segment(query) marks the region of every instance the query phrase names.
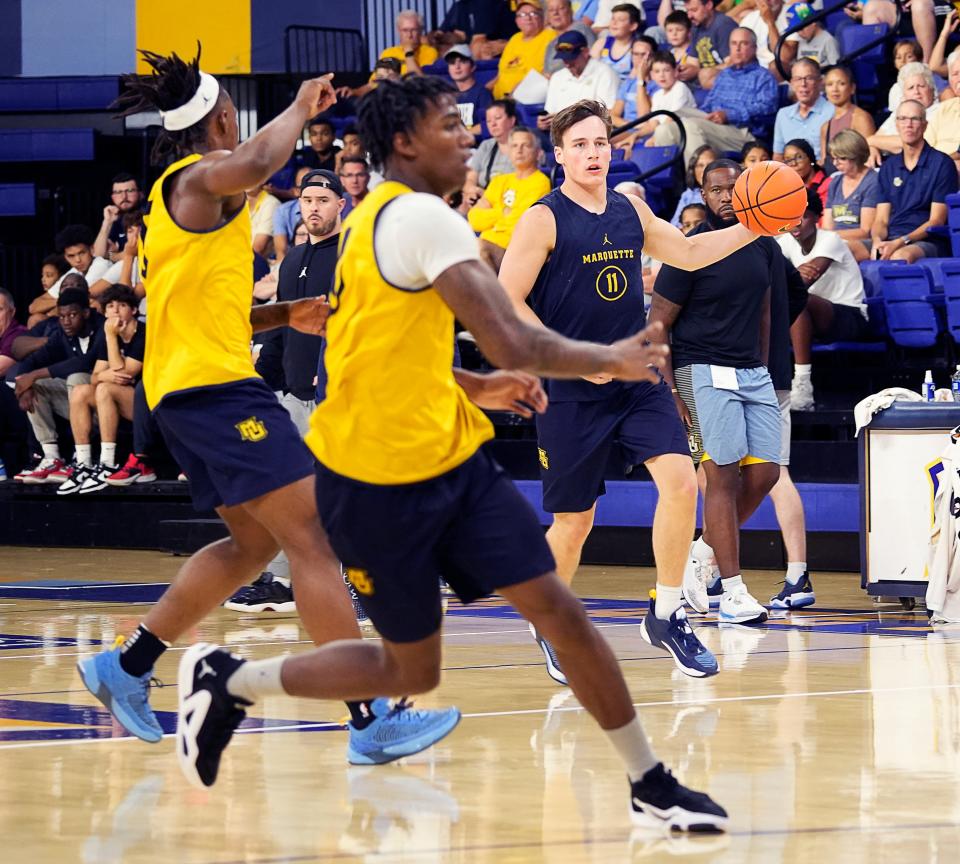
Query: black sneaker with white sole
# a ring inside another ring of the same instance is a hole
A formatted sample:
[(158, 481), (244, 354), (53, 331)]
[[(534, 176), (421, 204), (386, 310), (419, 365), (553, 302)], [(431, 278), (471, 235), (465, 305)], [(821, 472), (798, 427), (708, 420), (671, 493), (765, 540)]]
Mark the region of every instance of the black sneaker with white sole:
[(227, 681), (245, 661), (218, 646), (200, 643), (186, 650), (179, 664), (178, 683), (178, 711), (176, 737), (178, 761), (184, 776), (194, 787), (203, 788), (212, 786), (216, 780), (221, 757), (235, 730), (247, 715), (243, 708), (253, 703), (230, 694), (227, 689)]
[(107, 477), (119, 470), (119, 465), (108, 465), (104, 463), (100, 463), (94, 466), (90, 474), (86, 476), (80, 485), (78, 491), (81, 495), (99, 491), (108, 488)]
[(224, 602), (224, 608), (240, 612), (259, 613), (263, 612), (290, 613), (297, 611), (291, 586), (277, 580), (271, 572), (265, 570), (255, 582), (240, 589)]
[(688, 832), (715, 832), (727, 830), (728, 816), (725, 810), (704, 793), (693, 791), (683, 786), (661, 762), (644, 774), (641, 780), (631, 784), (631, 819), (635, 826), (649, 828), (665, 828)]

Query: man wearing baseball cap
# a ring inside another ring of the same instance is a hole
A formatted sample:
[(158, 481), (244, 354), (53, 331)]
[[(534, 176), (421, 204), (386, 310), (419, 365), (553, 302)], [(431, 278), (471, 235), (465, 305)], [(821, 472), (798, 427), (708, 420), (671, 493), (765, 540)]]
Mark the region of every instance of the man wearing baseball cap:
[(552, 115), (582, 99), (599, 101), (609, 108), (613, 108), (619, 84), (618, 76), (611, 66), (590, 56), (587, 40), (580, 31), (570, 30), (557, 38), (556, 55), (564, 64), (564, 68), (553, 74), (550, 79), (544, 109), (547, 113), (538, 117), (537, 123), (539, 130), (548, 131), (552, 122)]
[(493, 100), (489, 90), (475, 79), (475, 63), (471, 48), (465, 44), (455, 44), (443, 55), (449, 74), (457, 89), (457, 106), (464, 125), (472, 134), (478, 138), (486, 134), (486, 130), (482, 123), (486, 109)]

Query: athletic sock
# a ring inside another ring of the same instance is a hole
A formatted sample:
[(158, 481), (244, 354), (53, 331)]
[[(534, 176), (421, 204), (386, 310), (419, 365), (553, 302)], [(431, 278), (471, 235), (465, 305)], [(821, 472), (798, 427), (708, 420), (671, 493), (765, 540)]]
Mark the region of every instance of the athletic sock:
[(252, 703), (259, 698), (266, 696), (287, 694), (281, 682), (281, 669), (287, 657), (277, 657), (258, 661), (248, 661), (242, 664), (229, 678), (226, 685), (228, 692), (237, 697)]
[(112, 466), (116, 465), (116, 443), (101, 442), (100, 457), (100, 463), (105, 466)]
[(797, 585), (807, 571), (807, 562), (788, 562), (786, 576), (786, 581), (791, 585)]
[(75, 448), (76, 452), (76, 459), (78, 463), (88, 466), (92, 466), (92, 449), (90, 444), (77, 444)]
[(359, 701), (347, 701), (346, 704), (351, 716), (351, 725), (359, 730), (363, 730), (377, 718), (373, 712), (371, 700), (361, 700)]
[(613, 746), (617, 751), (625, 763), (629, 779), (632, 783), (641, 780), (648, 771), (657, 765), (659, 761), (653, 752), (646, 734), (640, 723), (639, 717), (635, 715), (633, 719), (620, 728), (612, 730), (604, 730)]
[(715, 560), (715, 554), (713, 548), (707, 544), (702, 536), (693, 542), (692, 556), (701, 562), (710, 563)]
[(794, 377), (810, 377), (812, 373), (812, 364), (795, 364), (794, 371)]
[(741, 574), (737, 574), (736, 576), (728, 578), (721, 577), (722, 584), (724, 593), (730, 592), (744, 585)]
[(123, 644), (119, 660), (120, 665), (123, 670), (132, 676), (139, 677), (152, 670), (157, 659), (171, 646), (156, 636), (141, 623), (137, 629)]
[(273, 581), (282, 585), (288, 588), (291, 586), (291, 581), (289, 577), (281, 577), (273, 574)]
[(667, 586), (657, 582), (656, 589), (655, 612), (657, 618), (661, 620), (668, 620), (672, 614), (678, 610), (682, 604), (682, 592), (680, 586)]
[(58, 444), (55, 442), (48, 444), (41, 444), (43, 454), (45, 459), (61, 459)]

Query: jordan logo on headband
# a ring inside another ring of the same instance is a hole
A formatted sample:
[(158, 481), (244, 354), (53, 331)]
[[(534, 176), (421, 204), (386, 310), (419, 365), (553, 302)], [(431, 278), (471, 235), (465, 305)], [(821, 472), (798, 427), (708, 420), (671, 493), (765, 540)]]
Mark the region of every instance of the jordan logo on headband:
[(169, 131), (179, 131), (192, 126), (208, 114), (219, 95), (220, 87), (219, 83), (215, 77), (201, 70), (199, 88), (187, 103), (176, 108), (160, 112), (163, 127)]

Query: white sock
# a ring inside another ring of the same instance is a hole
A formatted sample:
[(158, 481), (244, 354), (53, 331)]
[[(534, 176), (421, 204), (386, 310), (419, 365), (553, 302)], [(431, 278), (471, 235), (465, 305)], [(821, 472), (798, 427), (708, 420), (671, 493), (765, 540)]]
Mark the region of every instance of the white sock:
[(656, 585), (655, 613), (657, 618), (663, 620), (668, 620), (672, 614), (680, 608), (682, 603), (682, 594), (680, 586), (667, 586), (662, 584), (658, 581)]
[(76, 452), (76, 458), (79, 463), (88, 466), (92, 466), (92, 459), (91, 444), (77, 444), (75, 448)]
[(288, 577), (283, 577), (273, 574), (273, 581), (282, 585), (289, 588), (291, 584), (291, 579)]
[(635, 715), (633, 719), (625, 725), (616, 730), (604, 730), (613, 746), (624, 760), (630, 782), (638, 782), (649, 770), (657, 765), (659, 761), (652, 751), (648, 738), (640, 723), (639, 717)]
[(691, 552), (692, 556), (702, 563), (710, 563), (715, 561), (715, 554), (713, 548), (705, 542), (702, 535), (694, 542)]
[(728, 578), (721, 578), (724, 593), (730, 592), (744, 585), (741, 574), (737, 574), (736, 576)]
[(264, 660), (246, 662), (231, 675), (227, 682), (227, 690), (233, 695), (251, 702), (256, 701), (259, 697), (274, 695), (282, 695), (286, 693), (281, 682), (281, 669), (286, 657), (277, 657)]
[(54, 443), (41, 445), (45, 460), (46, 459), (50, 459), (52, 460), (61, 458), (58, 445), (55, 441)]
[(794, 378), (805, 377), (810, 377), (812, 372), (812, 364), (795, 364), (794, 371)]
[(100, 461), (102, 465), (111, 466), (116, 466), (116, 443), (101, 442), (100, 457)]
[(786, 580), (789, 584), (794, 585), (798, 584), (803, 576), (807, 571), (807, 562), (788, 562), (787, 569)]

